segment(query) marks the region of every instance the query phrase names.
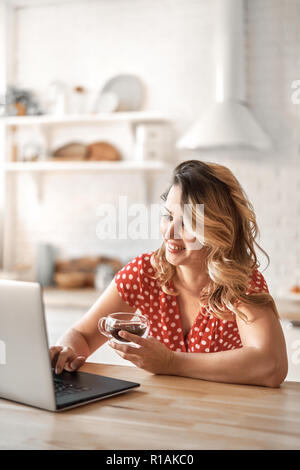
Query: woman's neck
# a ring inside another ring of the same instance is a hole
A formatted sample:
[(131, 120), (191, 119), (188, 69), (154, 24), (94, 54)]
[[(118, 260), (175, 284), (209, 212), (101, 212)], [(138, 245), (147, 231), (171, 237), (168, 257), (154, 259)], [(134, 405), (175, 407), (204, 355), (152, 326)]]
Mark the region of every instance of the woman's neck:
[(184, 289), (192, 294), (193, 292), (198, 293), (207, 285), (210, 280), (207, 270), (206, 263), (204, 262), (200, 263), (198, 262), (194, 265), (180, 265), (176, 266), (176, 271), (175, 278), (177, 285), (184, 288)]

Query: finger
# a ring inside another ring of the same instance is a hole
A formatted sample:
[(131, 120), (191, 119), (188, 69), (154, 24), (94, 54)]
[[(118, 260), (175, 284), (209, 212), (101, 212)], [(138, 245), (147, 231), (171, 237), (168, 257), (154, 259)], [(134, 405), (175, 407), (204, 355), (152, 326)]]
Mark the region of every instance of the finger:
[(122, 330), (117, 334), (123, 338), (127, 340), (135, 343), (142, 346), (146, 344), (147, 342), (147, 340), (137, 335), (135, 335), (126, 331), (127, 330)]
[(64, 370), (66, 370), (70, 372), (72, 372), (80, 368), (85, 362), (86, 358), (83, 356), (76, 356), (75, 359), (72, 357), (66, 361), (65, 365), (64, 366)]
[(50, 347), (50, 359), (52, 360), (63, 348), (62, 346), (54, 346)]
[(121, 357), (124, 359), (129, 361), (133, 363), (133, 364), (137, 364), (138, 360), (139, 362), (139, 357), (137, 355), (133, 354), (131, 354), (116, 350), (116, 353)]
[(85, 363), (86, 359), (84, 356), (77, 356), (70, 364), (70, 366), (71, 370), (75, 370), (79, 368)]
[(125, 353), (131, 354), (135, 354), (136, 356), (137, 351), (141, 348), (139, 348), (132, 346), (125, 345), (114, 342), (108, 342), (109, 346), (118, 351)]
[(50, 348), (50, 358), (52, 367), (54, 367), (58, 356), (61, 351), (64, 348), (61, 346), (54, 346)]
[(59, 355), (56, 363), (55, 372), (57, 374), (61, 373), (66, 363), (70, 361), (70, 360), (74, 360), (76, 357), (75, 353), (73, 352), (68, 348), (63, 348)]

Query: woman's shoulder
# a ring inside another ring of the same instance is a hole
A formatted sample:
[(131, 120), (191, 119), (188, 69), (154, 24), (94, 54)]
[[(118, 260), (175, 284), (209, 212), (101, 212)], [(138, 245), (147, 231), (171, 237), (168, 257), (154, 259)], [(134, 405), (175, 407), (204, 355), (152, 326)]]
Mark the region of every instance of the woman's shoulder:
[(133, 270), (132, 271), (137, 273), (141, 276), (143, 277), (148, 274), (149, 274), (153, 275), (154, 271), (153, 267), (152, 267), (150, 258), (154, 252), (155, 251), (150, 251), (152, 252), (145, 252), (139, 255), (138, 255), (131, 260), (127, 262), (127, 263), (120, 271), (120, 272)]
[(248, 295), (254, 293), (265, 292), (269, 293), (269, 291), (267, 283), (263, 275), (260, 270), (256, 267), (255, 267), (252, 272), (251, 276), (249, 278), (248, 288), (246, 294)]
[(135, 257), (129, 261), (115, 274), (115, 278), (116, 282), (121, 283), (126, 283), (127, 287), (130, 285), (136, 290), (142, 290), (144, 284), (149, 283), (151, 278), (154, 274), (154, 268), (152, 267), (150, 259), (154, 251), (150, 252), (145, 252)]
[(156, 287), (156, 282), (151, 277), (154, 273), (150, 260), (150, 258), (153, 252), (145, 252), (137, 256), (126, 263), (121, 270), (116, 273), (114, 279), (118, 290), (123, 299), (132, 306), (140, 307), (150, 294), (150, 290)]

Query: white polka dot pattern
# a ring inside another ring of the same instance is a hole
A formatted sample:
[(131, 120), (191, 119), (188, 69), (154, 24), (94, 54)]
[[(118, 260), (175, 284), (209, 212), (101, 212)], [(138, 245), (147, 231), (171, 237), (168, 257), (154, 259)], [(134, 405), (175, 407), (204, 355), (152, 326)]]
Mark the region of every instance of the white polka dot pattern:
[(249, 295), (253, 293), (265, 292), (269, 293), (268, 287), (266, 282), (262, 274), (256, 269), (255, 269), (253, 273), (253, 275), (249, 283), (248, 289), (245, 295)]
[[(243, 346), (239, 334), (236, 320), (227, 321), (216, 318), (203, 306), (185, 338), (183, 335), (182, 324), (176, 296), (164, 293), (157, 281), (151, 277), (155, 274), (150, 262), (150, 258), (153, 252), (140, 254), (120, 270), (115, 276), (115, 282), (119, 293), (124, 301), (132, 307), (138, 309), (149, 318), (150, 324), (149, 336), (153, 336), (167, 347), (175, 351), (198, 353), (207, 353), (238, 349)], [(246, 293), (248, 295), (259, 292), (269, 292), (264, 276), (255, 268)], [(172, 280), (168, 286), (173, 289)]]

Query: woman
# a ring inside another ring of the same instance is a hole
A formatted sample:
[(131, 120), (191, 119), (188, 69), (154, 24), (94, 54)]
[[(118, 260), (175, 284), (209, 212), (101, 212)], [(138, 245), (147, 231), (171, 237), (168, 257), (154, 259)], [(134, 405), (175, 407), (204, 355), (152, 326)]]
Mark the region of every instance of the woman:
[[(149, 317), (150, 329), (148, 338), (141, 338), (127, 332), (121, 332), (124, 338), (138, 344), (140, 349), (128, 345), (112, 343), (111, 347), (123, 358), (152, 373), (184, 376), (213, 381), (279, 387), (287, 373), (287, 356), (285, 342), (276, 307), (263, 276), (258, 269), (259, 265), (255, 251), (255, 245), (268, 257), (255, 241), (258, 231), (255, 215), (252, 206), (240, 185), (230, 170), (221, 165), (192, 160), (180, 163), (174, 170), (172, 183), (162, 198), (165, 202), (160, 228), (163, 238), (163, 245), (153, 252), (142, 254), (131, 261), (118, 272), (111, 283), (89, 311), (50, 350), (53, 365), (59, 374), (64, 368), (70, 371), (79, 368), (90, 354), (106, 342), (107, 338), (99, 333), (97, 325), (100, 318), (116, 311), (135, 312), (138, 308)], [(192, 223), (186, 225), (183, 208), (192, 206)], [(193, 229), (201, 217), (204, 224), (205, 238)], [(196, 211), (197, 204), (204, 204), (204, 212)]]

